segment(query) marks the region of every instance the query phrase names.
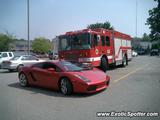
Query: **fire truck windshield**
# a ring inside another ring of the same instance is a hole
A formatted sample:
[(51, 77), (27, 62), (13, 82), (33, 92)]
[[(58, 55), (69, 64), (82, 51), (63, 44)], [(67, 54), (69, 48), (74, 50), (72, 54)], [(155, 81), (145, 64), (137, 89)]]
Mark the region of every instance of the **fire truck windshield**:
[(60, 37), (59, 46), (60, 51), (67, 50), (74, 50), (87, 49), (91, 49), (91, 41), (90, 34), (88, 33), (82, 33), (84, 34), (69, 35), (62, 36)]

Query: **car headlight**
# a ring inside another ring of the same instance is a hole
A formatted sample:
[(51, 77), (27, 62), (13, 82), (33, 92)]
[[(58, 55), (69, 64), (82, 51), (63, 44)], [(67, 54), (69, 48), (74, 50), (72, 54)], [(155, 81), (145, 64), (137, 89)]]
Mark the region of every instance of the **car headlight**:
[(74, 76), (86, 82), (90, 82), (90, 80), (80, 75), (74, 74)]

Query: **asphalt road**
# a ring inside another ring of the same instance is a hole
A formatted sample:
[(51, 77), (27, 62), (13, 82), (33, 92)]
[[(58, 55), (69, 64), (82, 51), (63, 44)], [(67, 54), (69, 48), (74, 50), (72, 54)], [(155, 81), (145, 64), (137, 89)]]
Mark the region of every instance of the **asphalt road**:
[[(89, 95), (81, 94), (74, 94), (70, 96), (65, 96), (58, 92), (53, 91), (45, 89), (35, 88), (31, 87), (25, 88), (20, 87), (18, 83), (17, 72), (9, 73), (6, 71), (0, 70), (0, 120), (100, 120), (117, 119), (126, 120), (130, 119), (139, 120), (160, 120), (160, 57), (138, 56), (131, 61), (128, 66), (124, 68), (118, 67), (119, 68), (109, 70), (107, 73), (111, 78), (111, 83), (108, 89), (105, 90), (96, 94)], [(109, 113), (113, 111), (118, 112), (140, 112), (159, 113), (159, 117), (131, 117), (97, 117), (97, 112), (107, 112)]]

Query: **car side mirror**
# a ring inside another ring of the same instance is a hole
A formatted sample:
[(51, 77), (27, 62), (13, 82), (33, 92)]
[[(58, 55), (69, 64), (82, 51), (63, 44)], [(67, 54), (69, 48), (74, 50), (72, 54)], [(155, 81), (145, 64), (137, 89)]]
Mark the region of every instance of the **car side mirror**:
[(53, 68), (48, 68), (47, 71), (51, 72), (55, 72), (55, 69)]

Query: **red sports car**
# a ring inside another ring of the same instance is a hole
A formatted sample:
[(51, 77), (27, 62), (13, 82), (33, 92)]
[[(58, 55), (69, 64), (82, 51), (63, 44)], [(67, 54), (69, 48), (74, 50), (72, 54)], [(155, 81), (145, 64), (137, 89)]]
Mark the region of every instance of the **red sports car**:
[(64, 61), (47, 61), (45, 62), (37, 63), (30, 66), (25, 66), (20, 68), (19, 71), (19, 79), (20, 85), (24, 87), (28, 85), (31, 85), (43, 87), (56, 90), (61, 90), (62, 93), (66, 95), (69, 94), (73, 93), (71, 92), (82, 93), (93, 93), (104, 89), (108, 87), (110, 79), (110, 77), (108, 76), (103, 72), (96, 68), (89, 69), (86, 67), (82, 67), (72, 63)]

